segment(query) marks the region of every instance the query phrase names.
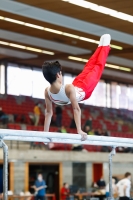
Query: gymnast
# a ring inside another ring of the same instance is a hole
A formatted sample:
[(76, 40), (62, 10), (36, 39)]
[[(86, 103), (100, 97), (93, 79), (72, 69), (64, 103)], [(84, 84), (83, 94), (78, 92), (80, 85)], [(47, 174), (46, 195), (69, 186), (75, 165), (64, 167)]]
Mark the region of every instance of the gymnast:
[(86, 64), (83, 70), (74, 80), (71, 84), (62, 85), (62, 68), (59, 62), (58, 61), (52, 62), (44, 62), (42, 69), (44, 77), (50, 84), (50, 87), (45, 88), (45, 95), (46, 111), (44, 127), (44, 131), (48, 133), (50, 125), (52, 114), (53, 116), (52, 106), (52, 102), (59, 105), (63, 105), (72, 104), (72, 106), (73, 112), (78, 134), (81, 134), (81, 140), (83, 141), (87, 139), (87, 134), (81, 130), (81, 111), (78, 102), (82, 101), (89, 98), (100, 79), (101, 76), (104, 69), (104, 68), (108, 54), (110, 50), (110, 42), (111, 38), (109, 34), (105, 34), (101, 36), (98, 47), (94, 53)]

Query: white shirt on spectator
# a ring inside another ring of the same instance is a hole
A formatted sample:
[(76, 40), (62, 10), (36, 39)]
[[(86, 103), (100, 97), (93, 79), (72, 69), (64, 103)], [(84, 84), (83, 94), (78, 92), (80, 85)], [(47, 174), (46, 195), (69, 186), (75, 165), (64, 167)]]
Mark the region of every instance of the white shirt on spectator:
[[(125, 197), (123, 196), (130, 197), (130, 195), (131, 181), (127, 178), (123, 178), (125, 179), (120, 180), (117, 184), (119, 195), (119, 197)], [(126, 185), (126, 191), (124, 194), (124, 188)]]

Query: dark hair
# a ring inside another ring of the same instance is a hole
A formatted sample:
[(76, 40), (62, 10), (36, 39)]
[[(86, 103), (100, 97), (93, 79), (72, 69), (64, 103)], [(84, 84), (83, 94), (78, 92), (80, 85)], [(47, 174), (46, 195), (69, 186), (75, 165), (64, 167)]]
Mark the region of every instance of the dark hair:
[(130, 172), (126, 172), (125, 175), (126, 178), (132, 174)]
[(44, 62), (43, 66), (42, 67), (43, 74), (46, 80), (51, 84), (56, 81), (56, 77), (57, 73), (60, 73), (58, 72), (62, 71), (62, 69), (60, 63), (57, 61), (53, 62)]
[(37, 175), (41, 175), (40, 174), (42, 175), (42, 172), (38, 172)]
[(63, 187), (64, 186), (68, 183), (64, 182), (66, 183), (63, 183)]

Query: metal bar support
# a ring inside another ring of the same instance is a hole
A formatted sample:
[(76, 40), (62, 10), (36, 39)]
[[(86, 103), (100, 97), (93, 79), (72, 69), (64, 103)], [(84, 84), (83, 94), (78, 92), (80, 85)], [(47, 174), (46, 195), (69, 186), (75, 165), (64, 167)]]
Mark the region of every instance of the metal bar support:
[(116, 154), (115, 147), (113, 147), (112, 150), (109, 155), (109, 195), (108, 200), (114, 200), (113, 196), (112, 185), (112, 156), (114, 156)]

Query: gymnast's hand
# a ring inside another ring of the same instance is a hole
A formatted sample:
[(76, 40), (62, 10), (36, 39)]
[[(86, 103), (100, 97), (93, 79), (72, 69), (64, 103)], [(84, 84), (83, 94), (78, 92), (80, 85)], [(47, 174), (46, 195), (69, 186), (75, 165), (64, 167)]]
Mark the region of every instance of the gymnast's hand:
[(81, 141), (83, 141), (87, 140), (87, 133), (86, 133), (81, 130), (82, 131), (80, 131), (77, 133), (81, 135)]

